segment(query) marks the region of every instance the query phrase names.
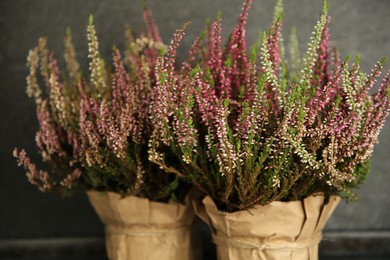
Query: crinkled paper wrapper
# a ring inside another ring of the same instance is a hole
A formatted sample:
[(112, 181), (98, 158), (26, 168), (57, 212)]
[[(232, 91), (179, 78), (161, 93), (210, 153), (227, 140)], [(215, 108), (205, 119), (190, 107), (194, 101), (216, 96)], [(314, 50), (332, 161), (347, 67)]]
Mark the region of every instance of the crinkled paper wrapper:
[(318, 260), (318, 245), (322, 237), (322, 231), (327, 221), (339, 202), (341, 197), (335, 196), (331, 196), (327, 202), (324, 197), (319, 195), (306, 198), (302, 201), (284, 202), (277, 201), (265, 206), (257, 206), (251, 210), (229, 213), (220, 211), (210, 197), (206, 197), (201, 201), (194, 202), (196, 214), (212, 227), (213, 239), (217, 247), (218, 260), (241, 260), (245, 259), (272, 260)]
[(147, 199), (130, 196), (122, 198), (119, 194), (111, 192), (103, 192), (89, 191), (87, 193), (90, 201), (102, 222), (105, 224), (106, 234), (106, 248), (109, 260), (192, 260), (197, 259), (196, 255), (191, 244), (192, 240), (191, 228), (195, 215), (191, 206), (174, 203), (165, 203), (153, 202)]

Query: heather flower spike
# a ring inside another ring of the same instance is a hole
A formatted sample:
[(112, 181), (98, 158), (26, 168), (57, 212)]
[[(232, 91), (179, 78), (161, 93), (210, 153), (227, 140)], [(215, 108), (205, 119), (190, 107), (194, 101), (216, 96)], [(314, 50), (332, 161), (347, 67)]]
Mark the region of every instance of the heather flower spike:
[(106, 90), (106, 84), (104, 76), (104, 61), (101, 59), (99, 51), (99, 44), (97, 36), (95, 27), (93, 23), (93, 17), (94, 16), (90, 15), (89, 20), (89, 24), (87, 28), (88, 46), (88, 52), (89, 52), (88, 56), (90, 59), (89, 67), (90, 73), (90, 78), (92, 89), (96, 93), (99, 98), (101, 98), (103, 94)]
[(70, 79), (73, 82), (71, 83), (76, 85), (79, 81), (81, 76), (80, 73), (80, 66), (76, 58), (76, 54), (72, 41), (72, 36), (71, 29), (68, 27), (66, 30), (66, 36), (64, 41), (65, 49), (64, 57), (69, 75)]

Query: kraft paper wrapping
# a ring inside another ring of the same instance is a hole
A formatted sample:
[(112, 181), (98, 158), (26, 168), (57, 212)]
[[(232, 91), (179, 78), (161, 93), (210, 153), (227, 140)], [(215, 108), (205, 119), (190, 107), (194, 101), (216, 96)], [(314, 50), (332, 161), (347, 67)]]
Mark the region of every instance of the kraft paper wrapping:
[(265, 206), (258, 206), (247, 211), (241, 211), (229, 213), (218, 210), (213, 200), (209, 197), (194, 202), (196, 214), (212, 227), (213, 239), (217, 247), (218, 260), (248, 259), (255, 260), (318, 260), (318, 245), (322, 237), (322, 231), (327, 221), (341, 199), (337, 196), (331, 196), (326, 204), (324, 196), (311, 196), (302, 201), (284, 202), (277, 201)]
[(87, 193), (90, 201), (102, 222), (105, 224), (106, 232), (106, 247), (109, 260), (176, 260), (193, 260), (197, 258), (191, 243), (191, 226), (195, 217), (192, 207), (185, 205), (174, 203), (165, 203), (153, 202), (147, 199), (131, 196), (123, 198), (118, 193), (89, 191)]

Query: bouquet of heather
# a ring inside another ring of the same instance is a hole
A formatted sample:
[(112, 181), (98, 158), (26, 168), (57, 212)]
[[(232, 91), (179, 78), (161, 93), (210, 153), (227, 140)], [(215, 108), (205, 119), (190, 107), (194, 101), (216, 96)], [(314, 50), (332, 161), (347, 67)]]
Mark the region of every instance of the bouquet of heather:
[[(153, 129), (149, 107), (151, 96), (155, 90), (156, 82), (154, 71), (156, 62), (163, 45), (149, 10), (145, 10), (144, 15), (148, 31), (137, 39), (130, 29), (126, 30), (127, 48), (123, 59), (121, 52), (114, 47), (112, 54), (113, 65), (111, 70), (101, 57), (96, 31), (91, 17), (88, 27), (89, 55), (89, 79), (84, 78), (77, 60), (70, 33), (65, 38), (65, 59), (68, 71), (61, 73), (54, 55), (46, 46), (46, 38), (41, 38), (37, 47), (31, 50), (28, 56), (28, 65), (31, 73), (27, 78), (27, 94), (35, 99), (39, 124), (36, 140), (44, 161), (52, 166), (52, 172), (39, 170), (30, 160), (25, 151), (14, 149), (14, 154), (18, 159), (18, 163), (26, 169), (28, 180), (42, 191), (57, 191), (62, 194), (77, 189), (87, 190), (90, 201), (106, 226), (106, 242), (109, 259), (193, 259), (194, 255), (190, 246), (190, 227), (194, 218), (193, 209), (184, 203), (189, 186), (180, 182), (177, 176), (164, 173), (154, 164), (148, 161), (148, 142)], [(40, 87), (41, 81), (46, 86)], [(42, 77), (37, 76), (39, 71)]]
[[(286, 61), (281, 36), (283, 6), (280, 0), (276, 6), (272, 28), (264, 34), (261, 41), (248, 53), (245, 35), (247, 18), (252, 0), (245, 0), (241, 15), (225, 47), (221, 43), (221, 16), (208, 26), (206, 35), (200, 36), (191, 47), (188, 59), (182, 63), (180, 72), (175, 71), (176, 50), (184, 34), (184, 28), (178, 30), (166, 53), (157, 60), (156, 76), (157, 84), (151, 105), (154, 129), (150, 143), (149, 158), (167, 172), (174, 173), (188, 180), (207, 196), (197, 206), (198, 214), (213, 227), (213, 236), (219, 259), (318, 259), (318, 245), (323, 227), (340, 199), (339, 195), (353, 198), (353, 189), (364, 181), (369, 169), (368, 162), (379, 132), (389, 111), (390, 76), (388, 72), (377, 92), (372, 97), (368, 92), (380, 74), (384, 62), (379, 62), (367, 76), (360, 71), (358, 58), (349, 69), (349, 58), (340, 63), (336, 50), (332, 53), (329, 46), (329, 20), (326, 3), (321, 17), (315, 28), (302, 64), (298, 55), (296, 37), (292, 36), (291, 63)], [(179, 168), (172, 164), (172, 155), (181, 163)]]

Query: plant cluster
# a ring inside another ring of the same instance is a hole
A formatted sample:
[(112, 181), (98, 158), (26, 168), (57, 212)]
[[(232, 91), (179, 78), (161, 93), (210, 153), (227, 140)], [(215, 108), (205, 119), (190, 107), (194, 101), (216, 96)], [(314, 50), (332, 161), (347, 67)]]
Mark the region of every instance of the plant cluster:
[(298, 54), (296, 37), (291, 37), (291, 61), (286, 61), (281, 32), (283, 11), (282, 0), (277, 3), (272, 27), (249, 52), (246, 41), (246, 26), (251, 0), (245, 0), (238, 22), (223, 48), (221, 30), (222, 19), (219, 15), (207, 28), (207, 32), (196, 39), (189, 52), (188, 58), (175, 70), (177, 48), (185, 33), (185, 26), (177, 31), (165, 54), (158, 58), (156, 68), (156, 91), (152, 92), (151, 113), (152, 123), (155, 127), (150, 141), (149, 159), (165, 170), (186, 179), (215, 200), (220, 208), (227, 211), (244, 210), (259, 204), (267, 204), (275, 200), (299, 200), (311, 194), (319, 193), (327, 195), (336, 194), (352, 197), (354, 188), (364, 181), (369, 170), (369, 159), (378, 135), (390, 108), (390, 71), (386, 74), (377, 92), (370, 96), (369, 92), (380, 75), (384, 61), (378, 62), (368, 75), (360, 71), (358, 56), (350, 66), (350, 58), (340, 61), (336, 50), (332, 50), (329, 43), (329, 19), (326, 2), (320, 19), (316, 25), (302, 63)]
[(27, 79), (27, 95), (35, 99), (39, 129), (36, 134), (36, 142), (42, 155), (43, 160), (52, 166), (53, 172), (39, 170), (23, 150), (14, 149), (14, 156), (18, 158), (18, 164), (26, 169), (28, 180), (42, 191), (56, 190), (63, 193), (75, 188), (91, 189), (116, 192), (126, 195), (134, 195), (164, 201), (175, 198), (181, 199), (186, 188), (182, 186), (178, 187), (179, 179), (172, 174), (162, 173), (158, 166), (148, 161), (148, 142), (153, 129), (150, 118), (149, 104), (156, 85), (155, 72), (155, 65), (160, 52), (164, 47), (149, 10), (144, 10), (144, 17), (148, 31), (137, 38), (129, 27), (126, 31), (126, 50), (124, 55), (114, 46), (112, 53), (112, 67), (105, 63), (99, 51), (99, 44), (92, 16), (87, 30), (89, 53), (89, 78), (84, 77), (77, 61), (70, 31), (66, 33), (64, 58), (67, 66), (67, 71), (60, 71), (56, 57), (46, 46), (46, 37), (40, 39), (38, 46), (30, 51), (28, 57), (28, 65), (30, 73)]
[(257, 43), (249, 49), (246, 42), (246, 23), (252, 0), (245, 0), (240, 17), (224, 47), (222, 43), (222, 19), (220, 14), (193, 43), (185, 60), (179, 63), (177, 59), (177, 51), (188, 24), (177, 30), (169, 46), (165, 49), (149, 11), (144, 12), (148, 31), (137, 39), (129, 28), (127, 32), (127, 49), (124, 55), (114, 47), (112, 55), (112, 68), (105, 63), (100, 54), (95, 28), (91, 19), (88, 29), (89, 53), (89, 78), (84, 77), (80, 70), (69, 31), (65, 40), (65, 57), (67, 72), (60, 72), (55, 55), (46, 48), (46, 38), (41, 38), (37, 47), (30, 51), (28, 58), (30, 74), (27, 78), (27, 94), (35, 99), (39, 124), (36, 140), (44, 161), (53, 165), (54, 173), (40, 170), (32, 163), (24, 150), (14, 152), (19, 164), (26, 169), (29, 180), (43, 191), (54, 190), (66, 191), (77, 187), (118, 192), (164, 201), (183, 195), (188, 187), (178, 180), (183, 179), (214, 199), (221, 210), (232, 211), (248, 209), (258, 204), (264, 205), (276, 200), (286, 201), (302, 199), (312, 194), (340, 194), (352, 199), (354, 189), (364, 181), (369, 171), (369, 159), (390, 107), (390, 71), (386, 74), (375, 93), (370, 94), (383, 68), (384, 60), (376, 64), (369, 74), (361, 72), (358, 55), (352, 63), (349, 57), (341, 61), (336, 50), (330, 47), (329, 21), (326, 2), (320, 19), (315, 27), (304, 58), (300, 58), (296, 36), (292, 33), (289, 53), (291, 58), (287, 60), (281, 32), (283, 20), (283, 2), (278, 0), (271, 29), (262, 35)]

